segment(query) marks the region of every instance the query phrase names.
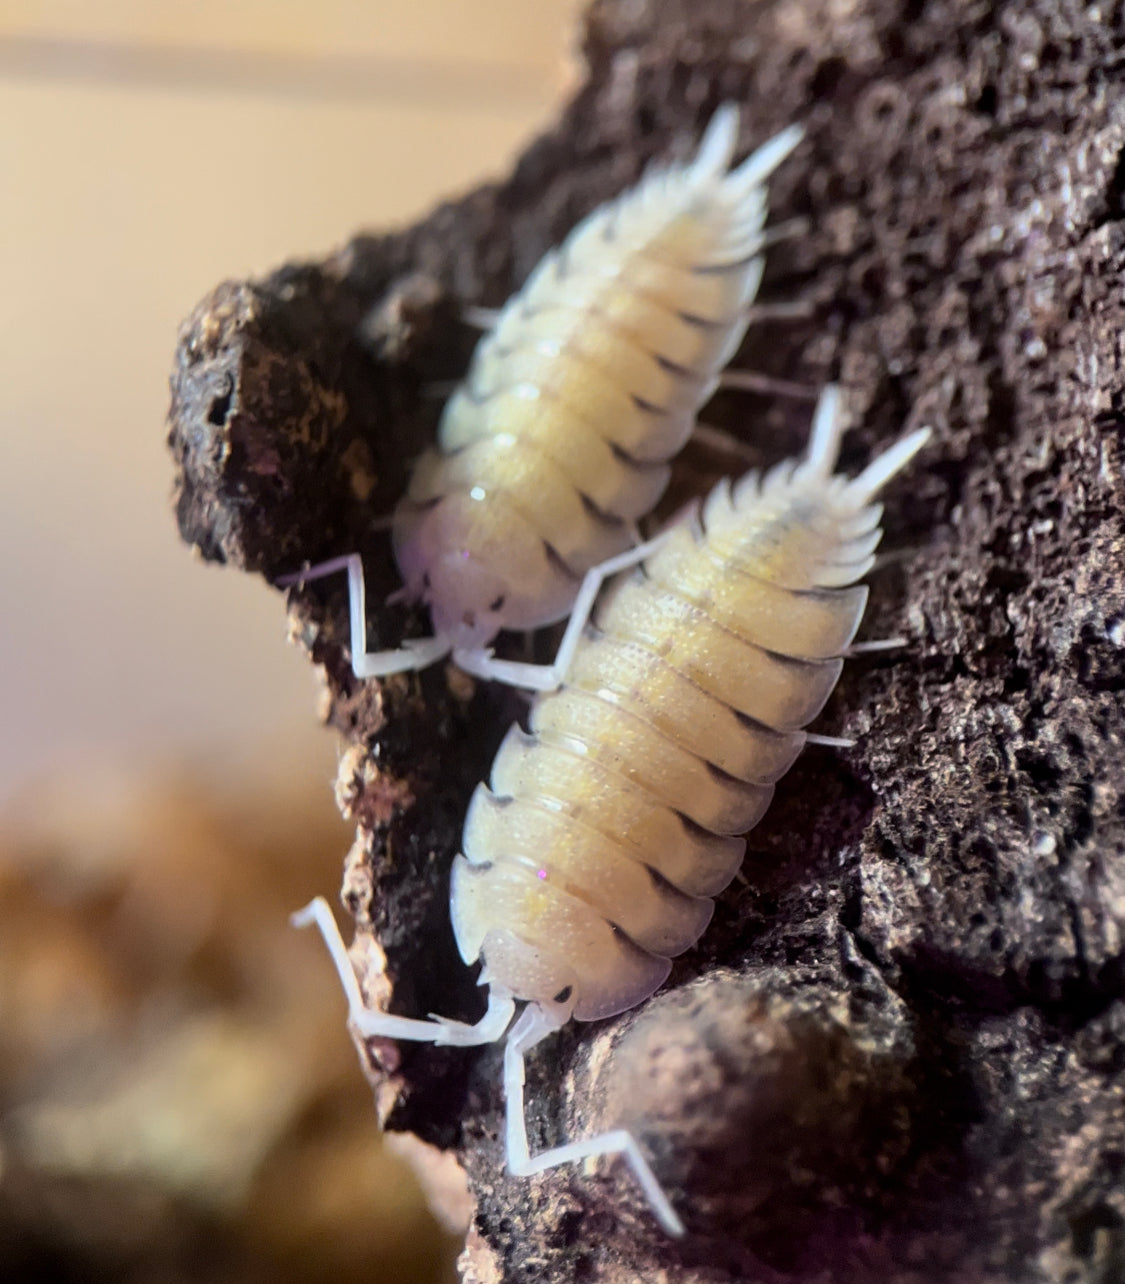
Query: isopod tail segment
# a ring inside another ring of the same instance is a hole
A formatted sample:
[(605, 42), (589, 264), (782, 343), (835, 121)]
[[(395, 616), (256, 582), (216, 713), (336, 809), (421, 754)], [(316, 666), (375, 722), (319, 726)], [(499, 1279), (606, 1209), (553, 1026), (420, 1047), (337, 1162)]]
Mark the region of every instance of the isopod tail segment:
[(767, 180), (804, 136), (799, 126), (784, 129), (732, 169), (740, 129), (738, 107), (728, 103), (714, 114), (693, 161), (650, 171), (635, 187), (595, 210), (543, 259), (496, 317), (474, 352), (468, 373), (444, 406), (435, 447), (419, 458), (393, 520), (393, 544), (406, 598), (429, 607), (433, 636), (389, 651), (366, 652), (362, 565), (353, 554), (286, 577), (282, 584), (303, 582), (344, 569), (349, 577), (353, 672), (362, 678), (421, 669), (448, 653), (475, 675), (543, 691), (557, 686), (567, 658), (544, 668), (498, 661), (489, 648), (500, 631), (530, 632), (570, 616), (577, 597), (590, 599), (601, 579), (635, 555), (637, 521), (654, 510), (669, 482), (671, 461), (690, 437), (697, 413), (719, 385), (720, 375), (746, 333), (774, 229), (767, 229)]
[[(526, 1126), (524, 1095), (526, 1057), (530, 1050), (569, 1021), (574, 998), (568, 1003), (529, 1003), (513, 1023), (516, 999), (500, 985), (489, 983), (486, 1014), (473, 1026), (435, 1016), (426, 1021), (373, 1010), (366, 1004), (332, 910), (321, 896), (290, 917), (294, 927), (318, 926), (331, 955), (348, 1000), (350, 1025), (363, 1037), (429, 1042), (439, 1046), (474, 1047), (497, 1042), (507, 1034), (504, 1052), (503, 1081), (505, 1100), (505, 1151), (508, 1170), (516, 1177), (530, 1176), (563, 1164), (601, 1156), (623, 1155), (661, 1225), (671, 1236), (682, 1236), (685, 1228), (633, 1136), (621, 1128), (531, 1155)], [(488, 983), (484, 970), (479, 983)]]

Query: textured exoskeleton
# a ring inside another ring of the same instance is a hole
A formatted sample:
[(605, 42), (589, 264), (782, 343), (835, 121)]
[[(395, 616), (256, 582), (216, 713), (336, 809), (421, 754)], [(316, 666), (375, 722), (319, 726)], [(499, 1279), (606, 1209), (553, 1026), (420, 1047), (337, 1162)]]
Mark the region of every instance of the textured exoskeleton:
[(393, 522), (394, 549), (404, 584), (401, 596), (429, 605), (435, 637), (407, 642), (401, 650), (367, 654), (360, 558), (338, 558), (282, 582), (348, 569), (352, 599), (352, 660), (361, 678), (421, 667), (452, 650), (458, 663), (473, 673), (546, 689), (557, 684), (585, 615), (581, 609), (553, 667), (496, 662), (487, 647), (501, 629), (530, 630), (566, 617), (579, 599), (587, 612), (601, 580), (629, 558), (638, 519), (651, 511), (667, 487), (670, 461), (692, 432), (694, 420), (744, 336), (762, 273), (768, 177), (802, 138), (799, 127), (786, 128), (731, 172), (738, 131), (738, 109), (728, 104), (715, 113), (692, 163), (653, 171), (637, 186), (583, 219), (561, 246), (547, 254), (479, 343), (466, 378), (444, 408), (437, 443), (417, 464)]
[(467, 1045), (499, 1039), (509, 1027), (517, 1000), (527, 1004), (508, 1034), (505, 1061), (508, 1160), (513, 1173), (528, 1173), (594, 1154), (624, 1152), (663, 1225), (676, 1234), (683, 1227), (631, 1135), (618, 1131), (530, 1156), (523, 1118), (523, 1058), (528, 1048), (569, 1019), (590, 1020), (617, 1014), (651, 996), (669, 973), (669, 959), (692, 945), (708, 924), (715, 895), (729, 883), (743, 858), (745, 832), (764, 814), (778, 781), (810, 738), (803, 728), (819, 713), (836, 682), (864, 610), (867, 591), (859, 582), (872, 566), (882, 509), (873, 497), (927, 440), (928, 430), (916, 431), (883, 453), (854, 481), (834, 474), (841, 430), (836, 389), (822, 395), (807, 457), (715, 487), (698, 515), (673, 527), (638, 569), (609, 588), (559, 690), (535, 699), (528, 732), (514, 726), (498, 751), (489, 782), (473, 796), (451, 882), (451, 918), (465, 963), (482, 962), (481, 982), (489, 986), (489, 1012), (476, 1027), (390, 1016), (366, 1008), (328, 908), (321, 900), (301, 916), (320, 922), (348, 992), (353, 1025), (360, 1033)]

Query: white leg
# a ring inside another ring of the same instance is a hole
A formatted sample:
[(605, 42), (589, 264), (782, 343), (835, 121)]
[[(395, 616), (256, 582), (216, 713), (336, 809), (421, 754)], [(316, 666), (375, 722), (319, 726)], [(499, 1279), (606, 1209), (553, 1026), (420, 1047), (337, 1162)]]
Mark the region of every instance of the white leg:
[(553, 663), (548, 666), (496, 659), (490, 649), (454, 649), (453, 660), (464, 670), (478, 677), (545, 692), (556, 689), (564, 680), (593, 608), (598, 593), (605, 579), (638, 564), (657, 550), (671, 533), (667, 530), (656, 537), (598, 565), (587, 572), (573, 605), (568, 623)]
[(719, 377), (719, 387), (728, 389), (750, 391), (772, 396), (779, 396), (805, 400), (816, 400), (819, 394), (818, 390), (810, 386), (750, 371), (737, 371), (725, 370)]
[(442, 1018), (426, 1020), (397, 1016), (368, 1007), (361, 992), (356, 975), (331, 909), (323, 897), (318, 897), (291, 917), (291, 924), (300, 928), (316, 923), (320, 930), (337, 970), (348, 1001), (350, 1023), (365, 1037), (382, 1037), (452, 1046), (476, 1046), (498, 1041), (511, 1022), (514, 1011), (514, 1000), (507, 994), (490, 987), (487, 1011), (478, 1023), (471, 1025)]
[(849, 749), (854, 748), (857, 742), (853, 739), (849, 738), (827, 736), (814, 733), (806, 733), (805, 745), (817, 745), (825, 747)]
[(461, 312), (461, 318), (468, 326), (485, 331), (489, 331), (494, 327), (502, 312), (502, 308), (491, 308), (474, 305), (466, 305)]
[(789, 239), (807, 235), (810, 229), (810, 221), (802, 216), (796, 216), (766, 228), (762, 233), (758, 242), (757, 252), (768, 248)]
[(623, 1155), (645, 1195), (655, 1216), (670, 1236), (684, 1235), (684, 1227), (634, 1138), (628, 1131), (620, 1129), (548, 1150), (534, 1156), (530, 1156), (524, 1112), (524, 1064), (527, 1051), (559, 1027), (559, 1020), (535, 1004), (529, 1004), (509, 1034), (504, 1053), (504, 1086), (506, 1101), (506, 1147), (508, 1168), (516, 1176), (527, 1176), (567, 1163), (603, 1155)]
[(439, 637), (404, 640), (402, 648), (368, 653), (365, 601), (365, 585), (362, 561), (357, 553), (336, 558), (279, 578), (277, 584), (283, 587), (323, 577), (343, 570), (347, 571), (349, 591), (350, 645), (353, 673), (360, 679), (387, 676), (395, 673), (421, 670), (448, 654), (451, 649), (449, 642)]
[(854, 642), (844, 651), (844, 656), (849, 658), (865, 654), (876, 653), (903, 648), (908, 645), (908, 639), (903, 636), (895, 636), (895, 637), (858, 642)]
[(813, 316), (815, 312), (815, 306), (808, 300), (796, 300), (788, 302), (756, 303), (751, 305), (745, 312), (749, 326), (765, 322), (804, 319)]
[(727, 430), (697, 420), (692, 428), (691, 441), (712, 452), (732, 455), (745, 463), (755, 463), (760, 457), (759, 452), (740, 440)]
[[(877, 653), (906, 646), (909, 640), (900, 636), (884, 639), (880, 639), (854, 643), (843, 652), (844, 657), (849, 658), (865, 654)], [(852, 738), (837, 737), (808, 733), (806, 737), (806, 744), (834, 748), (851, 749), (858, 743)]]

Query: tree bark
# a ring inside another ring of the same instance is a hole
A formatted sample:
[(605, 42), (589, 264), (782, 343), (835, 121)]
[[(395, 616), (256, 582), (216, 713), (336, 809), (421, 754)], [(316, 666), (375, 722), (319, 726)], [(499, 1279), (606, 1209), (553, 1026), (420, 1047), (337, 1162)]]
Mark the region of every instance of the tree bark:
[[(326, 262), (283, 268), (264, 281), (221, 285), (184, 324), (174, 377), (171, 425), (181, 534), (206, 555), (270, 577), (355, 549), (367, 565), (373, 647), (428, 628), (420, 613), (380, 603), (399, 584), (378, 516), (392, 511), (413, 456), (432, 439), (440, 407), (428, 387), (463, 375), (475, 336), (458, 318), (465, 304), (499, 305), (582, 215), (635, 180), (653, 158), (689, 155), (710, 113), (724, 100), (742, 104), (746, 147), (799, 120), (808, 138), (771, 184), (773, 218), (807, 217), (808, 232), (771, 250), (765, 298), (810, 301), (809, 319), (753, 329), (736, 364), (817, 386), (838, 378), (854, 425), (843, 462), (853, 468), (908, 428), (930, 423), (936, 438), (887, 496), (885, 560), (873, 578), (866, 635), (907, 634), (903, 651), (851, 663), (819, 727), (858, 740), (848, 752), (809, 749), (784, 781), (709, 932), (652, 1002), (613, 1021), (571, 1026), (536, 1052), (529, 1065), (529, 1119), (533, 1148), (621, 1123), (635, 1130), (690, 1229), (682, 1243), (663, 1237), (619, 1166), (515, 1180), (503, 1173), (498, 1049), (469, 1052), (373, 1042), (364, 1052), (389, 1127), (459, 1151), (477, 1202), (463, 1269), (469, 1281), (984, 1281), (1125, 1280), (1125, 636), (1122, 330), (1125, 253), (1125, 31), (1121, 6), (1052, 1), (598, 0), (585, 16), (586, 83), (506, 180), (447, 204), (404, 234), (359, 237)], [(289, 595), (294, 635), (327, 676), (327, 719), (348, 742), (338, 795), (359, 829), (344, 883), (374, 991), (384, 952), (395, 1011), (476, 1018), (483, 1005), (448, 928), (447, 875), (468, 798), (520, 704), (511, 694), (444, 671), (361, 684), (349, 672), (345, 587), (334, 579)], [(705, 412), (770, 462), (801, 449), (810, 406), (727, 392)], [(670, 506), (697, 492), (728, 463), (691, 448), (679, 463)]]

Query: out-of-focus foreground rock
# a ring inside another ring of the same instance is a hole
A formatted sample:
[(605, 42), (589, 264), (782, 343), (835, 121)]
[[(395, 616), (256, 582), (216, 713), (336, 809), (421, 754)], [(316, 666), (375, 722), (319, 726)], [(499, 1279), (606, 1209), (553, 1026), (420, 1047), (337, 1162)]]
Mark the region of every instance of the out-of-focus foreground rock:
[[(457, 318), (464, 304), (498, 305), (582, 214), (635, 179), (655, 156), (686, 155), (719, 102), (742, 103), (746, 147), (799, 119), (808, 138), (772, 186), (774, 218), (805, 215), (810, 231), (772, 252), (766, 295), (812, 302), (810, 319), (750, 333), (741, 364), (816, 385), (838, 377), (855, 423), (845, 463), (853, 466), (906, 428), (931, 423), (936, 440), (888, 496), (888, 557), (874, 579), (868, 635), (907, 634), (901, 654), (851, 664), (821, 726), (859, 741), (850, 752), (809, 751), (787, 778), (708, 934), (651, 1004), (612, 1022), (569, 1029), (531, 1059), (530, 1128), (536, 1147), (621, 1121), (637, 1132), (690, 1228), (682, 1244), (663, 1238), (621, 1172), (562, 1170), (523, 1182), (502, 1174), (498, 1055), (373, 1044), (365, 1052), (388, 1125), (460, 1151), (478, 1202), (462, 1270), (469, 1281), (623, 1281), (1112, 1281), (1125, 1278), (1125, 636), (1122, 328), (1125, 252), (1125, 32), (1119, 7), (1032, 0), (1004, 3), (795, 0), (601, 0), (586, 17), (587, 79), (553, 131), (534, 144), (505, 183), (483, 188), (397, 236), (359, 238), (331, 260), (217, 290), (184, 326), (175, 377), (172, 425), (182, 534), (207, 555), (271, 577), (332, 554), (361, 550), (368, 570), (373, 645), (391, 645), (426, 622), (380, 600), (397, 585), (386, 536), (371, 519), (390, 510), (438, 416), (432, 386), (463, 374), (474, 336)], [(291, 598), (294, 634), (327, 676), (326, 717), (348, 741), (337, 792), (359, 831), (344, 884), (372, 981), (384, 957), (397, 1011), (471, 1017), (481, 1009), (448, 932), (446, 875), (466, 803), (519, 701), (441, 671), (361, 685), (349, 673), (344, 586), (327, 581)], [(796, 450), (807, 432), (808, 406), (725, 394), (705, 413), (771, 460)], [(713, 477), (717, 462), (696, 448), (678, 467), (676, 500)]]
[(57, 1280), (170, 1281), (436, 1281), (451, 1260), (450, 1240), (434, 1225), (407, 1170), (378, 1144), (369, 1090), (340, 1034), (343, 1007), (312, 945), (288, 926), (287, 914), (339, 868), (340, 830), (311, 783), (296, 789), (279, 774), (238, 772), (239, 790), (221, 795), (200, 781), (103, 767), (32, 786), (0, 816), (0, 1277), (7, 1281)]

